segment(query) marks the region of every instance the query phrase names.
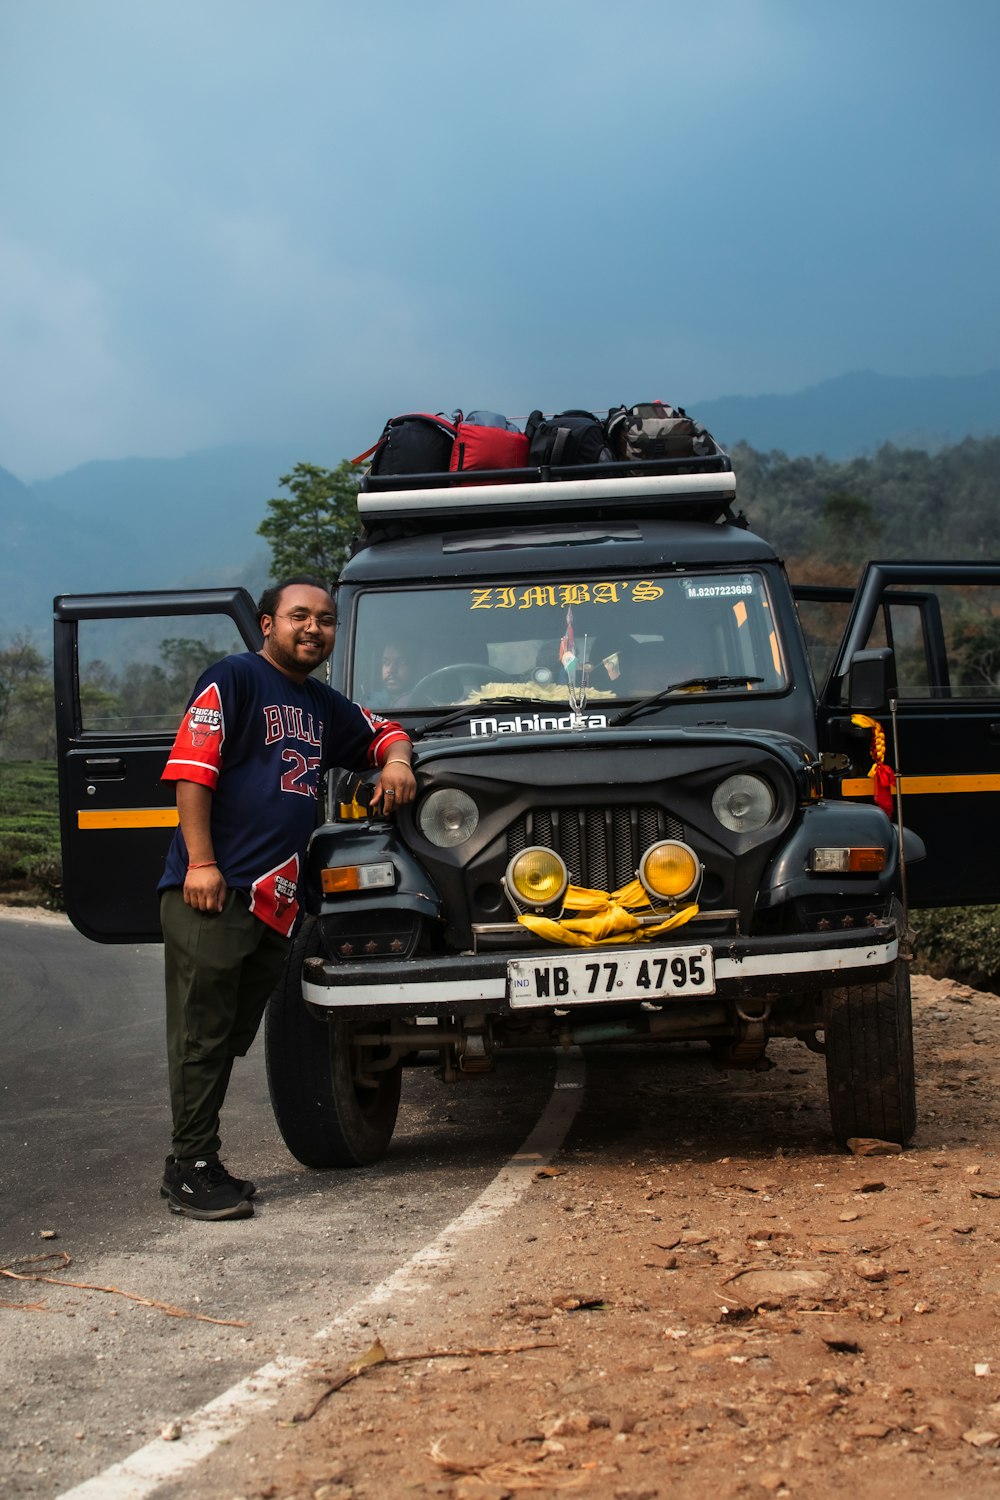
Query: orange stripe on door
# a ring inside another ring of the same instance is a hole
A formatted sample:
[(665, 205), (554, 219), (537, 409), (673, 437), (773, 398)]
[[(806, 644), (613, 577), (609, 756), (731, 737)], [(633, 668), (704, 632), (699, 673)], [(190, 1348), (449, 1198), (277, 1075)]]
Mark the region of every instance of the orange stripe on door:
[[(946, 776), (901, 776), (899, 780), (903, 795), (925, 795), (979, 792), (1000, 792), (1000, 774), (970, 774)], [(845, 779), (840, 785), (843, 797), (871, 797), (873, 785), (871, 777)]]
[(177, 827), (179, 822), (177, 808), (159, 808), (151, 807), (108, 810), (79, 809), (77, 815), (78, 829), (88, 831), (94, 831), (118, 829), (139, 829), (163, 827)]

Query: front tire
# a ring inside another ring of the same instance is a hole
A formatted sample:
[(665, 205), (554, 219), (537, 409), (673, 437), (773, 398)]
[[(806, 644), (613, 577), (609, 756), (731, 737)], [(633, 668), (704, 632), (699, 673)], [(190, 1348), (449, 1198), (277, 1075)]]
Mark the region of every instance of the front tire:
[(265, 1025), (265, 1053), (269, 1092), (277, 1126), (290, 1152), (305, 1166), (317, 1168), (367, 1166), (385, 1155), (395, 1127), (400, 1097), (402, 1068), (399, 1059), (387, 1067), (376, 1066), (388, 1060), (382, 1049), (359, 1048), (352, 1039), (359, 1029), (372, 1023), (336, 1018), (317, 1020), (309, 1011), (300, 992), (303, 961), (322, 952), (318, 923), (308, 916), (291, 948), (282, 979), (269, 1001)]
[(890, 978), (875, 983), (851, 985), (827, 992), (825, 1007), (825, 1054), (830, 1112), (834, 1137), (843, 1145), (852, 1137), (874, 1138), (906, 1145), (916, 1129), (915, 1085), (909, 967), (898, 959)]

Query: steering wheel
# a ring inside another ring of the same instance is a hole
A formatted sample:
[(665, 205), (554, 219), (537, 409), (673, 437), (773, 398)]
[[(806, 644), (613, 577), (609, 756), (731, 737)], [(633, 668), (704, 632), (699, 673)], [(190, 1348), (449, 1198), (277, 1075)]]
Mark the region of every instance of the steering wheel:
[(409, 704), (428, 703), (432, 706), (448, 706), (462, 701), (472, 689), (495, 681), (511, 682), (515, 680), (510, 674), (485, 664), (459, 662), (433, 670), (415, 683), (406, 696)]

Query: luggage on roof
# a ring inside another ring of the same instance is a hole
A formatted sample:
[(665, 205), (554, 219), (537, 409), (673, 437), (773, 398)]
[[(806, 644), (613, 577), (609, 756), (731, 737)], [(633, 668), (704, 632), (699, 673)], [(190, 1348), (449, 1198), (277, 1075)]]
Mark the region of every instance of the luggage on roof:
[(483, 422), (475, 419), (498, 415), (484, 412), (472, 414), (458, 423), (450, 460), (450, 469), (454, 472), (478, 471), (517, 470), (527, 466), (529, 454), (529, 441), (526, 435), (500, 417), (497, 421)]
[(528, 462), (528, 439), (517, 426), (500, 413), (477, 409), (465, 417), (460, 410), (452, 414), (420, 412), (405, 413), (388, 419), (378, 441), (352, 461), (356, 465), (370, 459), (369, 473), (375, 476), (432, 475), (473, 470), (522, 469)]
[(645, 462), (668, 458), (707, 457), (717, 450), (718, 445), (704, 426), (688, 416), (684, 409), (656, 400), (627, 407), (623, 406), (610, 410), (607, 422), (608, 435), (616, 458), (620, 461), (635, 460)]
[(388, 419), (378, 442), (350, 462), (358, 464), (370, 458), (370, 473), (377, 475), (404, 475), (448, 472), (458, 423), (439, 413), (413, 412)]
[(530, 443), (528, 463), (555, 467), (574, 465), (592, 465), (610, 462), (614, 456), (610, 447), (605, 424), (590, 411), (574, 409), (547, 418), (540, 410), (533, 411), (527, 420), (525, 430)]
[(607, 424), (589, 411), (574, 408), (548, 417), (538, 409), (527, 419), (525, 433), (498, 412), (409, 413), (389, 419), (378, 442), (352, 462), (372, 461), (360, 482), (358, 504), (366, 537), (391, 525), (395, 533), (432, 527), (481, 526), (487, 516), (502, 514), (506, 520), (531, 521), (647, 513), (708, 522), (734, 520), (735, 480), (728, 455), (701, 425), (661, 401), (613, 409)]
[(511, 432), (520, 432), (521, 430), (515, 422), (500, 413), (483, 409), (477, 409), (463, 414), (462, 418), (465, 422), (479, 426), (501, 428)]

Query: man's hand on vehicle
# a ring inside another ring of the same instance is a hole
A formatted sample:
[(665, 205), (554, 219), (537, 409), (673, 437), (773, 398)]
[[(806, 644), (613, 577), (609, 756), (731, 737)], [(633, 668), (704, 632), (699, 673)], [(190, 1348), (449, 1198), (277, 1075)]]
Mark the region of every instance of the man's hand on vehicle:
[(384, 815), (392, 813), (400, 805), (413, 802), (416, 794), (416, 781), (410, 764), (407, 760), (391, 758), (384, 766), (372, 796), (370, 806)]

